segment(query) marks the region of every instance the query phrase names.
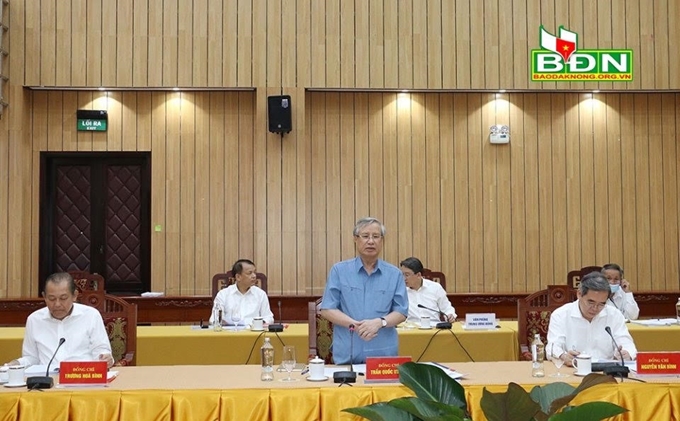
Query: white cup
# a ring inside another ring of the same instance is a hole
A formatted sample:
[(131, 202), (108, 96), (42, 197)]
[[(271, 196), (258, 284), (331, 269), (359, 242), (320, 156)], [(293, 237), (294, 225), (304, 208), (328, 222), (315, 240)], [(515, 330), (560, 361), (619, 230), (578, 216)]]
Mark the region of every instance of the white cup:
[(2, 365), (4, 366), (0, 366), (0, 383), (7, 383), (9, 379), (9, 369), (7, 365)]
[(317, 356), (309, 361), (309, 379), (323, 379), (325, 376), (325, 365), (324, 360)]
[(21, 385), (25, 384), (25, 377), (24, 379), (25, 371), (25, 367), (22, 365), (16, 365), (12, 366), (9, 366), (8, 375), (8, 380), (7, 385)]
[(420, 328), (423, 329), (430, 329), (431, 327), (430, 321), (430, 317), (428, 316), (422, 316), (420, 319)]
[(592, 363), (591, 356), (586, 354), (578, 354), (573, 360), (573, 366), (577, 368), (576, 374), (584, 376), (592, 372)]
[(261, 317), (254, 317), (252, 323), (252, 330), (256, 330), (259, 331), (264, 329), (263, 318)]

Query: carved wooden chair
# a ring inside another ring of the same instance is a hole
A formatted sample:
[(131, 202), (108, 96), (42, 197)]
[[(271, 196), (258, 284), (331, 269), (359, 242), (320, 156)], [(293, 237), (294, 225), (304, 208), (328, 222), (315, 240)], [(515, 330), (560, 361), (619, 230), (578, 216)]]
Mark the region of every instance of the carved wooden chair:
[(317, 356), (325, 361), (326, 364), (333, 364), (332, 346), (333, 332), (333, 325), (330, 321), (320, 316), (320, 306), (322, 299), (320, 298), (315, 301), (308, 302), (308, 315), (309, 337), (309, 357)]
[(69, 271), (68, 273), (73, 277), (76, 288), (80, 294), (85, 291), (105, 291), (105, 282), (103, 276), (96, 273), (92, 273), (85, 271)]
[(547, 335), (551, 313), (559, 307), (576, 299), (576, 290), (566, 285), (549, 285), (547, 289), (535, 292), (523, 299), (518, 299), (518, 337), (520, 352), (520, 359), (525, 360), (531, 360), (531, 354), (529, 346), (533, 340), (535, 334), (539, 334), (543, 342), (547, 344)]
[(567, 277), (567, 285), (574, 289), (578, 289), (580, 282), (583, 277), (589, 273), (594, 272), (600, 272), (602, 268), (601, 266), (586, 266), (579, 269), (573, 270), (568, 272)]
[[(220, 290), (227, 287), (235, 282), (235, 278), (231, 270), (227, 271), (229, 272), (215, 274), (212, 279), (212, 293), (213, 299)], [(263, 290), (263, 291), (267, 292), (267, 277), (264, 273), (256, 272), (257, 286)]]
[(80, 295), (82, 303), (96, 308), (100, 311), (110, 342), (115, 363), (116, 366), (125, 366), (136, 365), (137, 321), (137, 308), (136, 304), (131, 304), (119, 297), (111, 295), (105, 294), (101, 291), (85, 291)]
[(429, 269), (425, 268), (424, 268), (421, 274), (425, 278), (439, 283), (446, 292), (446, 277), (444, 273), (443, 272), (433, 271)]

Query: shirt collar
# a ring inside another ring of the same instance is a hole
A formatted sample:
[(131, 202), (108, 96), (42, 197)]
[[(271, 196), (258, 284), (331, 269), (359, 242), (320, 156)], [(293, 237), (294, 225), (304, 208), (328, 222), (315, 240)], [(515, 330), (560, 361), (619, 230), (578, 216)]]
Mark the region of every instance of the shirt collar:
[[(363, 268), (363, 263), (360, 257), (360, 256), (355, 257), (355, 258), (353, 263), (355, 272), (359, 273)], [(375, 270), (373, 273), (381, 273), (383, 269), (384, 263), (381, 259), (378, 259), (376, 263)]]

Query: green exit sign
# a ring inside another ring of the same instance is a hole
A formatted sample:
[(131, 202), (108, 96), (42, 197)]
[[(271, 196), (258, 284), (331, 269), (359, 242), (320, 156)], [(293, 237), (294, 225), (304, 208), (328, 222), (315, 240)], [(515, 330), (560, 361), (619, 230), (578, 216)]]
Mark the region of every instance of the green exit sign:
[(101, 120), (81, 119), (77, 119), (77, 131), (107, 131), (107, 120)]
[(77, 120), (77, 131), (107, 131), (108, 113), (104, 110), (77, 110), (76, 114)]

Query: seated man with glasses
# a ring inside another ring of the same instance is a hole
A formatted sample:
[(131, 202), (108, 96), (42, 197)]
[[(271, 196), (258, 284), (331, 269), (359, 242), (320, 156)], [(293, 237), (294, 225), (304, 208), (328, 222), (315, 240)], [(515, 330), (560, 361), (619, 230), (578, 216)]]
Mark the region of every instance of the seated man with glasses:
[[(439, 283), (423, 278), (422, 273), (424, 268), (420, 260), (415, 257), (409, 257), (400, 263), (401, 269), (407, 288), (409, 300), (409, 307), (407, 323), (416, 324), (425, 316), (430, 317), (430, 320), (435, 321), (440, 320), (440, 314), (445, 315), (445, 321), (454, 322), (457, 316), (455, 310), (448, 298), (445, 291)], [(428, 308), (422, 308), (418, 307), (419, 304)]]
[(614, 263), (608, 263), (603, 266), (601, 272), (609, 282), (612, 293), (607, 304), (615, 306), (628, 320), (637, 320), (639, 315), (639, 307), (634, 298), (629, 282), (624, 277), (624, 272), (622, 267)]
[[(611, 293), (609, 283), (602, 273), (592, 272), (582, 278), (577, 293), (578, 300), (564, 305), (551, 313), (545, 354), (548, 359), (551, 355), (561, 358), (567, 365), (572, 366), (573, 358), (581, 353), (588, 354), (595, 360), (618, 360), (622, 357), (627, 360), (635, 360), (637, 352), (634, 342), (626, 326), (622, 313), (612, 306), (606, 306)], [(608, 326), (619, 348), (616, 348), (612, 339), (606, 331)]]

